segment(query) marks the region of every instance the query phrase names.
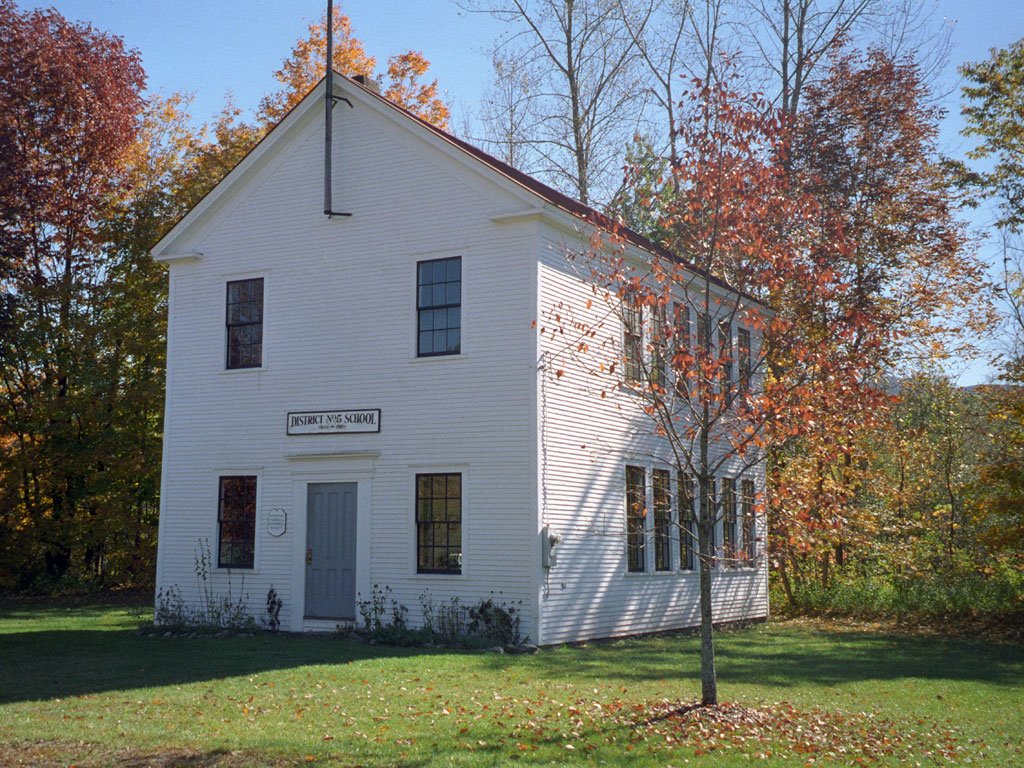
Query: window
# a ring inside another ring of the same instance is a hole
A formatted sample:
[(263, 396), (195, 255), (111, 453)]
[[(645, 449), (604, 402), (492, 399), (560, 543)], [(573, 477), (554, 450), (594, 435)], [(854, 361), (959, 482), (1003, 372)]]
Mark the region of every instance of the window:
[(695, 524), (693, 482), (691, 476), (681, 473), (678, 478), (679, 518), (680, 523), (679, 542), (680, 569), (693, 570), (696, 566), (696, 557), (698, 546), (697, 532)]
[(666, 369), (667, 361), (666, 351), (667, 347), (665, 310), (663, 306), (654, 306), (651, 311), (650, 345), (652, 350), (651, 359), (651, 374), (652, 384), (663, 390), (667, 380), (667, 373)]
[(734, 478), (722, 478), (721, 485), (723, 532), (723, 555), (726, 561), (726, 565), (733, 566), (737, 555), (737, 522), (736, 511), (735, 482)]
[(218, 526), (219, 530), (218, 555), (218, 568), (254, 568), (254, 558), (257, 478), (253, 476), (229, 476), (219, 478)]
[(711, 340), (711, 320), (709, 314), (705, 312), (699, 312), (697, 318), (696, 338), (697, 346), (696, 350), (698, 365), (698, 380), (701, 386), (698, 392), (702, 392), (712, 383), (705, 380), (705, 370), (704, 366), (710, 364), (712, 359)]
[(752, 563), (756, 560), (757, 554), (755, 503), (756, 499), (756, 490), (754, 481), (750, 479), (744, 479), (741, 483), (741, 511), (743, 530), (744, 549), (745, 557)]
[(728, 320), (721, 320), (718, 325), (718, 339), (720, 374), (721, 391), (727, 402), (732, 398), (733, 369), (733, 353), (732, 346), (731, 325)]
[(645, 551), (646, 488), (644, 467), (626, 466), (626, 518), (627, 540), (628, 570), (632, 572), (642, 572), (646, 570)]
[(673, 333), (674, 343), (672, 367), (675, 371), (676, 391), (680, 397), (687, 397), (689, 390), (687, 378), (691, 363), (690, 352), (690, 315), (689, 306), (676, 302), (673, 306), (674, 326)]
[(633, 306), (627, 296), (623, 314), (625, 380), (630, 383), (640, 382), (642, 378), (642, 308)]
[(669, 470), (655, 468), (652, 475), (654, 552), (655, 561), (654, 565), (655, 571), (668, 571), (672, 570), (671, 555), (671, 528), (672, 524), (671, 475)]
[(461, 350), (461, 257), (422, 261), (417, 264), (417, 300), (418, 328), (417, 355), (421, 357), (458, 354)]
[(742, 395), (746, 395), (750, 392), (752, 368), (751, 347), (751, 335), (749, 330), (744, 328), (738, 328), (737, 331), (739, 390)]
[(708, 483), (708, 495), (706, 505), (703, 509), (698, 509), (697, 516), (699, 525), (704, 525), (703, 514), (707, 511), (709, 530), (709, 541), (710, 567), (716, 567), (718, 561), (716, 555), (718, 548), (718, 540), (716, 482), (714, 478), (709, 478)]
[(226, 315), (227, 337), (227, 359), (226, 368), (231, 369), (239, 369), (261, 367), (262, 363), (263, 309), (264, 283), (263, 277), (227, 282), (227, 300)]
[(456, 473), (440, 474), (417, 474), (416, 483), (417, 573), (460, 574), (462, 563), (461, 530), (461, 474)]

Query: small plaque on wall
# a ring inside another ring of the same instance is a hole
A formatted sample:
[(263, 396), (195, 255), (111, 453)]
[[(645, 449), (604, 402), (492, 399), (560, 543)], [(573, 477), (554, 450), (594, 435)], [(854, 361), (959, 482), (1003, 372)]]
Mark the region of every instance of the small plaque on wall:
[(286, 532), (287, 514), (283, 509), (277, 508), (270, 510), (267, 516), (267, 532), (274, 537), (280, 537)]

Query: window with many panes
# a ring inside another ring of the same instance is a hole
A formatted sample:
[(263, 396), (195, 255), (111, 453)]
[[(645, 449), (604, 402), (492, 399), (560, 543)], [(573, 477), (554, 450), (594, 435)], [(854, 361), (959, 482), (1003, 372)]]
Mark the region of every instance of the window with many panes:
[(651, 309), (650, 345), (652, 350), (651, 355), (651, 383), (662, 389), (666, 386), (667, 376), (667, 337), (665, 311), (664, 307), (656, 306)]
[(437, 474), (416, 474), (416, 485), (417, 573), (460, 574), (462, 565), (462, 476), (458, 473), (441, 473)]
[(689, 391), (688, 377), (692, 363), (690, 347), (690, 312), (689, 307), (681, 303), (674, 303), (673, 308), (673, 318), (674, 322), (673, 335), (673, 356), (672, 367), (675, 373), (676, 391), (679, 396), (686, 397)]
[(723, 555), (726, 560), (726, 565), (734, 566), (737, 549), (737, 525), (735, 483), (734, 478), (721, 478), (721, 493), (723, 536)]
[(750, 392), (752, 369), (752, 358), (751, 337), (750, 330), (740, 327), (737, 331), (738, 382), (739, 390), (741, 394), (746, 395)]
[(219, 479), (218, 528), (218, 568), (254, 568), (254, 561), (256, 506), (257, 478), (253, 476), (224, 476)]
[(227, 343), (226, 368), (231, 369), (253, 368), (262, 366), (264, 278), (245, 279), (227, 282), (227, 302), (226, 313)]
[(680, 532), (679, 533), (679, 546), (680, 568), (686, 570), (695, 570), (697, 560), (696, 555), (699, 548), (694, 512), (694, 487), (692, 478), (686, 474), (680, 474), (677, 479), (678, 487)]
[(626, 466), (626, 515), (628, 570), (632, 572), (642, 572), (646, 570), (645, 551), (646, 488), (645, 471), (644, 467)]
[(671, 475), (668, 469), (654, 468), (652, 475), (652, 492), (654, 551), (654, 567), (656, 571), (668, 571), (672, 569), (671, 554), (672, 509), (671, 484)]
[(726, 400), (731, 399), (733, 378), (733, 356), (731, 330), (731, 323), (727, 320), (723, 320), (718, 323), (718, 350), (720, 370), (720, 381), (721, 391)]
[(710, 478), (708, 482), (708, 496), (706, 504), (703, 508), (698, 510), (697, 515), (700, 525), (704, 525), (703, 513), (707, 509), (710, 529), (709, 544), (709, 550), (711, 558), (711, 567), (716, 567), (719, 561), (717, 555), (719, 545), (718, 526), (718, 504), (716, 486), (716, 482), (714, 478)]
[[(711, 345), (711, 322), (710, 315), (705, 312), (698, 312), (696, 322), (696, 349), (698, 362), (709, 361), (713, 359)], [(703, 373), (701, 371), (701, 379), (703, 385)]]
[(756, 490), (754, 481), (750, 479), (743, 479), (741, 483), (741, 513), (744, 543), (744, 554), (751, 564), (756, 560), (757, 554), (756, 523)]
[(642, 308), (633, 305), (628, 297), (624, 300), (623, 329), (624, 361), (624, 372), (626, 381), (632, 383), (640, 382), (643, 377), (642, 357), (643, 351), (643, 337)]
[(461, 350), (461, 257), (448, 258), (417, 262), (417, 355), (422, 357), (458, 354)]

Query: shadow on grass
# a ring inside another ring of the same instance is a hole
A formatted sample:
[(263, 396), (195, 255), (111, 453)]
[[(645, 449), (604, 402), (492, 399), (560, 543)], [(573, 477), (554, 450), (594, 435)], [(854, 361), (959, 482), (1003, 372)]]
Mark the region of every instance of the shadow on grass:
[(140, 637), (130, 630), (54, 630), (0, 634), (0, 704), (77, 696), (119, 690), (191, 683), (315, 665), (339, 665), (372, 658), (402, 658), (438, 652), (426, 649), (384, 648), (338, 638), (319, 636), (258, 635), (253, 637), (210, 638), (180, 638)]
[[(136, 636), (125, 610), (99, 605), (73, 608), (17, 608), (0, 611), (0, 704), (68, 697), (119, 690), (194, 683), (313, 665), (339, 665), (373, 659), (404, 659), (453, 653), (434, 649), (373, 646), (332, 637), (273, 635), (227, 638), (157, 638)], [(872, 632), (824, 632), (774, 625), (764, 625), (750, 629), (720, 632), (716, 648), (720, 681), (785, 689), (809, 685), (827, 686), (870, 681), (921, 679), (982, 682), (1006, 686), (1024, 686), (1024, 646), (958, 638), (924, 637)], [(627, 685), (636, 682), (699, 680), (699, 639), (695, 636), (671, 635), (595, 643), (579, 648), (563, 647), (527, 657), (467, 654), (466, 667), (514, 672), (520, 679)]]
[[(773, 687), (781, 689), (811, 685), (831, 686), (868, 681), (919, 679), (980, 682), (1009, 686), (1024, 686), (1024, 646), (983, 640), (870, 632), (817, 632), (812, 630), (786, 628), (771, 624), (751, 629), (721, 632), (716, 637), (716, 664), (720, 682)], [(566, 678), (569, 667), (573, 676), (624, 684), (662, 680), (699, 680), (699, 639), (695, 636), (670, 636), (598, 642), (579, 649), (566, 649), (531, 659), (539, 675)]]

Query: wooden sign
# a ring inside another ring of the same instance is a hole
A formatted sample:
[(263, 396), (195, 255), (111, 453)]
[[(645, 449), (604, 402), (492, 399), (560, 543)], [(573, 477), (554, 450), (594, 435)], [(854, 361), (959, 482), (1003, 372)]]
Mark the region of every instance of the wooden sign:
[(380, 409), (366, 409), (364, 410), (346, 410), (287, 413), (287, 435), (305, 435), (351, 433), (380, 433)]

